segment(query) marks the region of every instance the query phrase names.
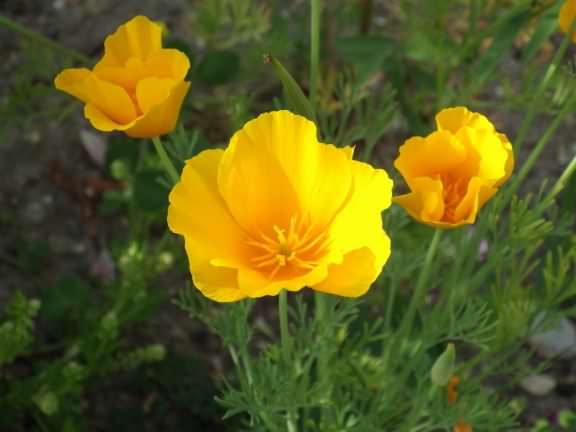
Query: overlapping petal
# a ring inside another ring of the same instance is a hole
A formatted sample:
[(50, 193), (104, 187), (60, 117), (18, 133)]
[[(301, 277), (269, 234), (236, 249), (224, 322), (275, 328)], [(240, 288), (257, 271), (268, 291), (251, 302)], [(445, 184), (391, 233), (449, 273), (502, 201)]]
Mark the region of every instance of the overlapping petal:
[(307, 287), (338, 295), (352, 297), (364, 294), (377, 277), (390, 254), (390, 242), (382, 227), (381, 212), (390, 205), (392, 183), (385, 172), (351, 159), (352, 148), (339, 148), (318, 142), (315, 125), (307, 119), (285, 111), (263, 114), (234, 135), (227, 149), (222, 151), (206, 151), (188, 161), (181, 180), (170, 195), (169, 224), (171, 230), (184, 236), (192, 275), (197, 286), (207, 296), (218, 301), (231, 301), (245, 297), (258, 297), (278, 294), (282, 289), (297, 291)]
[(85, 69), (66, 69), (55, 78), (55, 87), (83, 101), (86, 105), (84, 111), (86, 117), (96, 129), (104, 131), (120, 130), (133, 137), (151, 137), (169, 133), (175, 126), (182, 103), (189, 88), (189, 83), (184, 80), (190, 66), (190, 62), (185, 54), (176, 50), (162, 48), (162, 29), (159, 25), (142, 16), (137, 16), (122, 26), (105, 40), (105, 56), (97, 63), (92, 71)]
[(406, 181), (410, 189), (409, 193), (395, 197), (394, 201), (400, 205), (415, 219), (423, 223), (440, 228), (453, 228), (466, 224), (474, 223), (481, 207), (497, 192), (497, 188), (509, 178), (515, 165), (512, 146), (505, 135), (497, 132), (492, 124), (485, 116), (462, 107), (444, 109), (435, 117), (438, 130), (425, 137), (417, 137), (407, 140), (400, 150), (400, 154), (394, 164)]

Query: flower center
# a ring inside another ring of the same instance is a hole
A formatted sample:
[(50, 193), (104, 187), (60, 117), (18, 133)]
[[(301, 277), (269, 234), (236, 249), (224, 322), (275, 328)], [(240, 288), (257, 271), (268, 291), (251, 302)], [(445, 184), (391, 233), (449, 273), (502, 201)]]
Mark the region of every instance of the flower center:
[(455, 213), (456, 209), (464, 197), (467, 191), (468, 179), (464, 178), (459, 178), (455, 180), (444, 174), (445, 175), (439, 175), (443, 185), (443, 197), (445, 209), (442, 220), (449, 222), (455, 222)]
[(330, 245), (330, 241), (326, 231), (320, 231), (315, 229), (314, 225), (297, 216), (292, 216), (287, 227), (283, 228), (273, 224), (272, 230), (273, 234), (268, 235), (261, 232), (256, 236), (247, 241), (249, 245), (254, 247), (254, 253), (250, 260), (255, 267), (266, 274), (270, 280), (275, 277), (292, 277), (301, 275), (316, 267), (325, 255)]

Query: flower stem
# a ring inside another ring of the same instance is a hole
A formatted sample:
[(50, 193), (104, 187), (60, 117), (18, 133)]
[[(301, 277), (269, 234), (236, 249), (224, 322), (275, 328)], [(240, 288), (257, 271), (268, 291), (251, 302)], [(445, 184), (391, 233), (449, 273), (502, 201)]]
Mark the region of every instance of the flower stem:
[(398, 334), (403, 337), (406, 331), (412, 323), (417, 309), (420, 305), (425, 294), (429, 279), (432, 266), (440, 241), (442, 230), (436, 229), (429, 245), (423, 266), (418, 278), (416, 286), (409, 305), (401, 324)]
[(159, 137), (152, 137), (152, 141), (162, 164), (164, 169), (170, 177), (171, 181), (175, 184), (179, 181), (180, 177), (172, 162), (167, 154)]
[(0, 15), (0, 25), (22, 35), (27, 38), (44, 45), (55, 51), (60, 52), (84, 64), (91, 64), (93, 60), (89, 57), (74, 50), (68, 48), (46, 37), (41, 34), (31, 30), (24, 26), (12, 20), (5, 16)]
[[(278, 301), (281, 340), (282, 356), (285, 367), (289, 370), (293, 370), (290, 353), (291, 343), (288, 326), (287, 290), (283, 289), (279, 292)], [(296, 432), (296, 424), (294, 411), (292, 409), (288, 409), (286, 415), (286, 426), (288, 432)]]
[(539, 158), (545, 147), (552, 137), (568, 113), (573, 109), (576, 92), (574, 88), (570, 93), (561, 111), (557, 115), (548, 127), (532, 150), (508, 189), (501, 205), (506, 203), (516, 191), (521, 183), (527, 176)]
[(310, 88), (309, 99), (314, 114), (316, 114), (316, 103), (319, 81), (319, 77), (320, 33), (321, 0), (310, 0), (310, 9), (311, 13), (310, 24)]
[(290, 338), (288, 326), (287, 294), (287, 290), (282, 289), (279, 294), (278, 298), (279, 318), (280, 324), (281, 344), (283, 360), (286, 367), (290, 367)]
[[(555, 74), (559, 67), (559, 63), (570, 44), (572, 29), (566, 33), (561, 44), (558, 48), (550, 64), (547, 69), (543, 79), (540, 82), (535, 92), (527, 113), (514, 140), (515, 151), (518, 153), (522, 147), (524, 140), (531, 126), (538, 107), (542, 106), (542, 96), (548, 85), (551, 79)], [(574, 23), (572, 27), (574, 29)]]

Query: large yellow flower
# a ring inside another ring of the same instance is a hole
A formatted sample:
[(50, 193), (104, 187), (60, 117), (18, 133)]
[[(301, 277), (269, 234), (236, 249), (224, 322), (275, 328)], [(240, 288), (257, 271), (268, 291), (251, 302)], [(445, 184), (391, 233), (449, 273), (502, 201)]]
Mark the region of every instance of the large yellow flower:
[(84, 114), (94, 128), (104, 131), (120, 130), (132, 137), (152, 137), (169, 133), (175, 126), (181, 106), (190, 84), (184, 80), (190, 66), (189, 60), (185, 54), (177, 50), (162, 48), (162, 27), (143, 16), (137, 16), (117, 29), (115, 33), (105, 39), (105, 54), (92, 70), (81, 68), (65, 69), (55, 79), (55, 87), (85, 102)]
[[(564, 33), (568, 33), (570, 30), (573, 22), (576, 17), (576, 0), (566, 0), (562, 6), (560, 10), (559, 17), (559, 25), (561, 29)], [(576, 43), (576, 32), (572, 34), (572, 41)]]
[(512, 146), (505, 135), (497, 132), (491, 122), (483, 115), (471, 112), (463, 107), (443, 109), (436, 117), (437, 130), (425, 137), (414, 137), (407, 140), (400, 149), (400, 154), (394, 164), (406, 181), (411, 191), (407, 194), (395, 197), (394, 201), (400, 205), (416, 220), (439, 228), (451, 228), (474, 223), (479, 210), (497, 191), (499, 186), (508, 179), (512, 172), (514, 164)]
[(225, 302), (278, 294), (281, 289), (297, 291), (305, 287), (346, 297), (356, 297), (365, 293), (379, 274), (390, 253), (390, 241), (382, 227), (381, 211), (390, 205), (392, 182), (384, 171), (352, 159), (353, 148), (338, 148), (317, 141), (315, 124), (305, 118), (286, 111), (265, 113), (249, 122), (233, 136), (227, 148), (204, 151), (187, 162), (180, 181), (171, 192), (167, 223), (172, 231), (183, 236), (194, 283), (204, 295), (216, 301)]

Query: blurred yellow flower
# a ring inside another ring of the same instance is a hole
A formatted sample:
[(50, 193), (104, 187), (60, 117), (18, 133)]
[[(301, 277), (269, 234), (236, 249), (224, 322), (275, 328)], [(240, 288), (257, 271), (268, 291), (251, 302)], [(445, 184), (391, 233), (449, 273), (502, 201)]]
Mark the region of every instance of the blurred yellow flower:
[(305, 287), (324, 292), (347, 297), (356, 297), (365, 293), (377, 277), (390, 254), (390, 241), (382, 227), (381, 211), (391, 204), (392, 182), (386, 172), (364, 163), (352, 160), (353, 149), (318, 143), (315, 123), (285, 110), (263, 114), (248, 123), (231, 138), (228, 148), (207, 150), (187, 161), (181, 180), (171, 192), (167, 223), (172, 231), (183, 236), (194, 283), (204, 295), (216, 301), (225, 302), (278, 294), (281, 289), (298, 291)]
[(171, 132), (175, 126), (181, 106), (190, 84), (184, 80), (190, 66), (189, 58), (179, 50), (162, 48), (162, 27), (143, 16), (137, 16), (118, 28), (115, 33), (105, 39), (105, 54), (92, 70), (81, 68), (66, 69), (55, 77), (55, 87), (85, 102), (84, 114), (94, 128), (106, 132), (116, 130), (123, 131), (129, 136), (142, 138), (158, 136)]
[(425, 137), (415, 137), (408, 139), (401, 147), (399, 156), (393, 164), (403, 176), (410, 189), (410, 193), (395, 197), (393, 201), (400, 205), (414, 218), (423, 223), (440, 228), (453, 228), (466, 224), (474, 223), (479, 210), (497, 191), (499, 186), (507, 180), (511, 174), (514, 166), (512, 147), (506, 136), (497, 132), (491, 122), (483, 115), (472, 112), (463, 107), (443, 109), (436, 117), (437, 130)]
[[(566, 0), (562, 6), (560, 10), (559, 17), (559, 25), (561, 29), (564, 33), (568, 33), (574, 20), (576, 17), (576, 0)], [(576, 43), (576, 32), (572, 34), (572, 41)]]

